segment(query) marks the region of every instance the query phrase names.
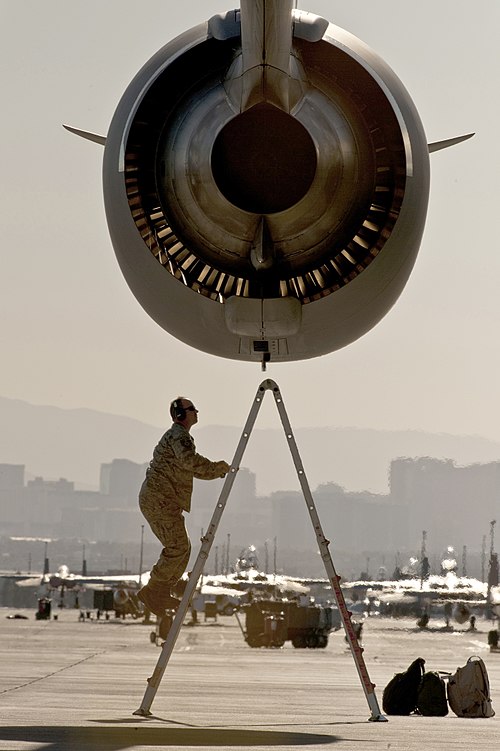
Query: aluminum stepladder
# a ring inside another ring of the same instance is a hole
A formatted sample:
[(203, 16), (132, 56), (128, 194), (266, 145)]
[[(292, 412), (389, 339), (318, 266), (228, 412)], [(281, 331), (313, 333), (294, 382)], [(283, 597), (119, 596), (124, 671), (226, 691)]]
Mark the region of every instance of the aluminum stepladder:
[(230, 493), (249, 438), (261, 406), (266, 390), (272, 390), (273, 394), (293, 460), (312, 524), (314, 528), (321, 556), (333, 591), (342, 622), (360, 680), (371, 712), (370, 721), (388, 721), (381, 713), (375, 693), (375, 686), (370, 680), (363, 656), (363, 648), (359, 645), (340, 585), (340, 578), (337, 574), (329, 550), (329, 542), (324, 536), (320, 521), (304, 470), (279, 388), (273, 380), (266, 379), (260, 385), (251, 408), (231, 465), (207, 530), (201, 540), (201, 546), (175, 617), (166, 639), (152, 676), (148, 680), (148, 684), (141, 706), (132, 714), (147, 717), (152, 715), (150, 709), (187, 613), (188, 607), (206, 563), (223, 512)]

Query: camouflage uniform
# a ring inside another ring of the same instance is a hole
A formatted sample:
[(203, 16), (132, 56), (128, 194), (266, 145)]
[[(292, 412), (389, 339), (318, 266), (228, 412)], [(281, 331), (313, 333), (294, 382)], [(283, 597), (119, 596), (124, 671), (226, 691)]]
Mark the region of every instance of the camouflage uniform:
[(174, 423), (170, 429), (163, 435), (156, 447), (139, 494), (139, 505), (153, 532), (163, 545), (163, 549), (159, 559), (151, 571), (151, 578), (147, 588), (151, 590), (168, 590), (173, 587), (185, 571), (190, 556), (191, 546), (185, 525), (183, 511), (190, 512), (193, 486), (193, 478), (210, 480), (221, 477), (229, 471), (229, 465), (224, 461), (213, 462), (197, 453), (193, 439), (189, 432), (179, 423)]

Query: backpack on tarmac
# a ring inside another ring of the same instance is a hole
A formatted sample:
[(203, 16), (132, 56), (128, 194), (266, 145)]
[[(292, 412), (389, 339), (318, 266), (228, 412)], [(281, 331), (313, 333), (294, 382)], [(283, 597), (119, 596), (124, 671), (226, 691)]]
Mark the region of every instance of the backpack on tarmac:
[(395, 674), (384, 689), (382, 701), (383, 705), (383, 711), (389, 715), (407, 715), (416, 710), (418, 689), (424, 672), (425, 659), (421, 658), (416, 658), (411, 664), (405, 672)]
[(485, 664), (480, 657), (474, 656), (469, 658), (465, 666), (458, 668), (455, 673), (450, 676), (448, 684), (448, 700), (451, 708), (458, 717), (492, 717), (495, 713), (491, 704), (488, 675)]
[(438, 672), (429, 672), (424, 673), (418, 688), (416, 706), (420, 714), (424, 716), (446, 716), (448, 713), (448, 706), (445, 682)]

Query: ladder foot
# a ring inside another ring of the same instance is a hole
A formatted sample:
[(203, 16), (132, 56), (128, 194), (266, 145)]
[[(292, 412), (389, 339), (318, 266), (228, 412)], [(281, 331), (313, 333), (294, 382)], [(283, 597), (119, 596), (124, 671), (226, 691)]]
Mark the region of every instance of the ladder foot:
[(368, 720), (368, 721), (373, 722), (388, 722), (388, 718), (381, 714), (377, 715), (372, 715)]
[(140, 708), (134, 712), (133, 711), (133, 715), (139, 715), (137, 716), (147, 717), (152, 716), (152, 712), (149, 710), (141, 708)]

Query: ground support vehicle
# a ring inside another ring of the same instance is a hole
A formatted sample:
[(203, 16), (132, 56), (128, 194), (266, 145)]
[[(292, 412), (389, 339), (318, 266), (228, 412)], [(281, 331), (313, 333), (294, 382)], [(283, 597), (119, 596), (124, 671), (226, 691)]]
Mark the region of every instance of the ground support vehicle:
[(328, 643), (328, 636), (331, 630), (340, 628), (340, 618), (336, 607), (317, 605), (311, 603), (304, 605), (296, 601), (276, 600), (256, 600), (243, 607), (245, 615), (245, 629), (242, 628), (243, 635), (250, 647), (282, 647), (287, 640), (291, 641), (295, 648), (325, 648)]

